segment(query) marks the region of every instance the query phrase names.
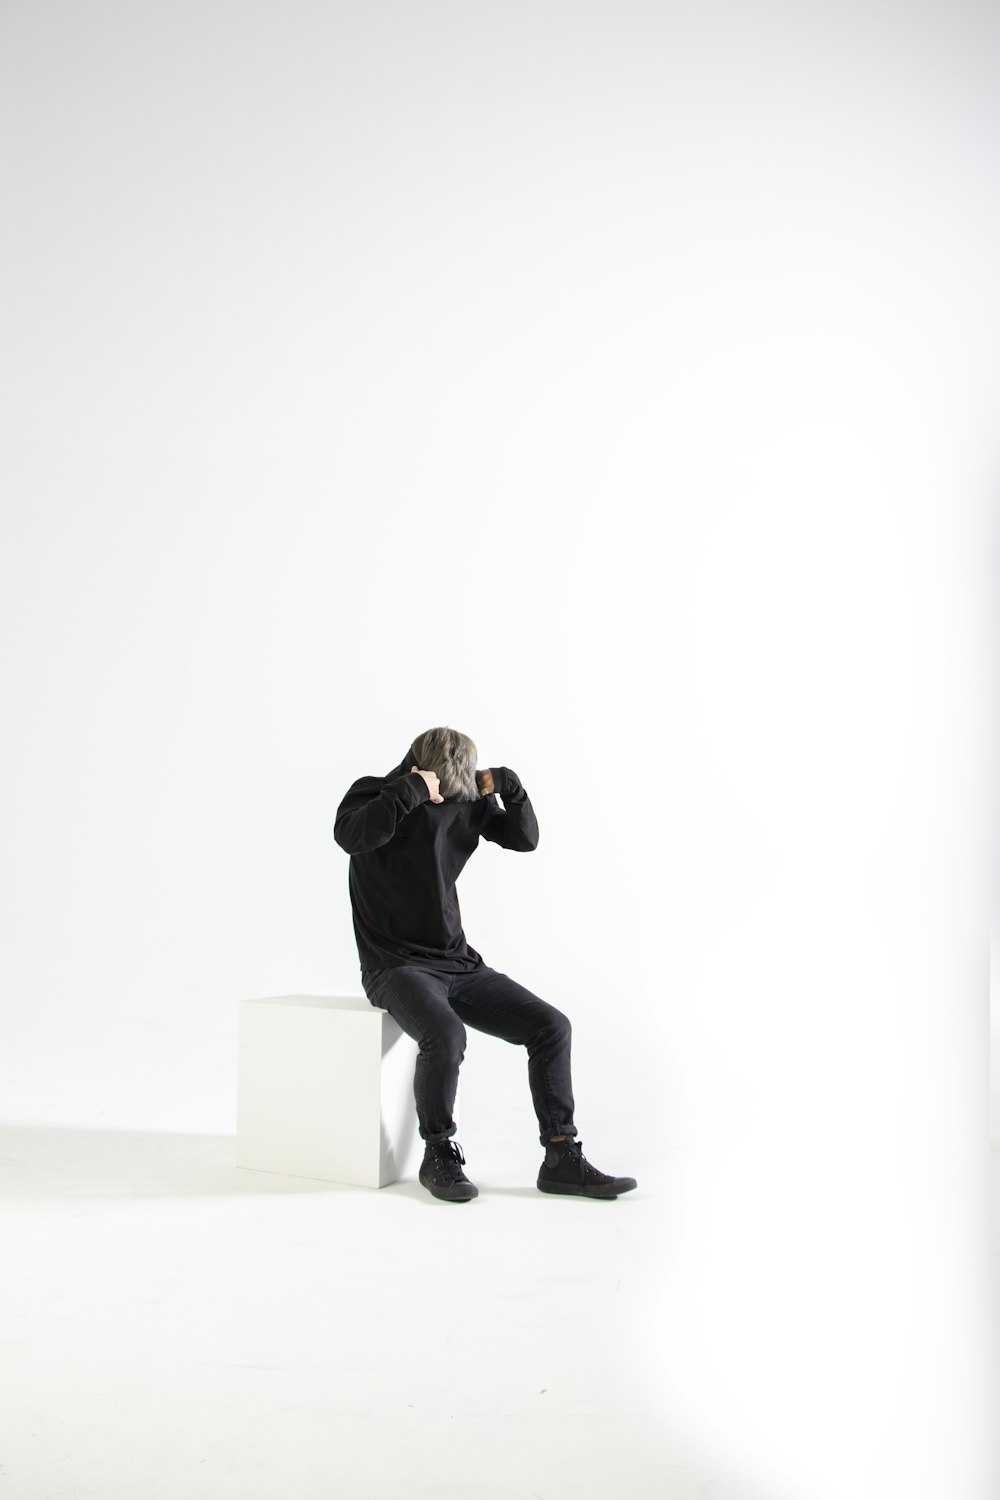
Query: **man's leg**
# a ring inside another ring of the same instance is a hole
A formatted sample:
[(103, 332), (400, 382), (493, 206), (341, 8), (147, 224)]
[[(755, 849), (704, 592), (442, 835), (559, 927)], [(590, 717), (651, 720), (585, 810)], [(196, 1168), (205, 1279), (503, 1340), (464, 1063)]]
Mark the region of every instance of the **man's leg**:
[(448, 1001), (450, 974), (439, 973), (416, 966), (405, 965), (363, 972), (362, 978), (369, 1000), (389, 1013), (405, 1033), (416, 1040), (419, 1048), (414, 1075), (414, 1092), (420, 1137), (428, 1144), (444, 1142), (454, 1135), (457, 1128), (453, 1116), (460, 1066), (465, 1054), (466, 1038), (465, 1028)]
[(557, 1137), (576, 1136), (571, 1075), (571, 1023), (566, 1015), (506, 975), (487, 966), (451, 977), (450, 1004), (456, 1016), (468, 1026), (527, 1048), (529, 1084), (540, 1130), (539, 1141), (544, 1145)]
[(571, 1026), (564, 1014), (500, 972), (484, 967), (455, 977), (450, 989), (450, 1004), (466, 1025), (527, 1046), (530, 1085), (540, 1128), (540, 1142), (546, 1147), (545, 1158), (538, 1172), (537, 1185), (544, 1192), (610, 1199), (637, 1187), (635, 1178), (614, 1176), (600, 1171), (584, 1156), (573, 1119), (574, 1109), (570, 1069)]

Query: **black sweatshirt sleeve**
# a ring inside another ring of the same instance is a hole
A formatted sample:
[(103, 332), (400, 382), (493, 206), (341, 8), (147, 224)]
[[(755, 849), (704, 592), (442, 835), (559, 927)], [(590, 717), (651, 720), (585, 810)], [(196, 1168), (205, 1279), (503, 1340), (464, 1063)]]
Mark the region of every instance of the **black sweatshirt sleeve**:
[(353, 784), (342, 801), (335, 816), (334, 835), (336, 841), (349, 855), (365, 853), (384, 845), (394, 836), (403, 817), (421, 803), (430, 799), (430, 792), (425, 779), (413, 771), (384, 784), (367, 777)]
[(502, 797), (506, 811), (499, 809), (493, 794), (487, 799), (490, 804), (480, 835), (505, 848), (523, 852), (533, 851), (538, 845), (538, 825), (530, 799), (516, 774), (509, 767), (490, 767), (495, 791)]

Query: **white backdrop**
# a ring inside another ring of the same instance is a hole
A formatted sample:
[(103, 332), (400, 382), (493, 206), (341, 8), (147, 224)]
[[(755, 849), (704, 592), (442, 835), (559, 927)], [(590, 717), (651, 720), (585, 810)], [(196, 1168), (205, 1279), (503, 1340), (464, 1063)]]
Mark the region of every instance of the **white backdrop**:
[[(597, 1163), (670, 1183), (662, 1214), (686, 1228), (648, 1330), (649, 1380), (721, 1445), (841, 1496), (988, 1500), (986, 939), (991, 757), (998, 315), (997, 16), (987, 4), (774, 6), (155, 3), (7, 3), (0, 14), (3, 240), (2, 556), (4, 1117), (185, 1131), (234, 1129), (236, 1013), (241, 995), (361, 992), (335, 807), (354, 778), (393, 767), (418, 732), (444, 722), (474, 736), (482, 765), (512, 765), (533, 797), (542, 837), (528, 858), (483, 845), (460, 882), (465, 932), (487, 959), (572, 1015), (578, 1126)], [(535, 1136), (521, 1054), (473, 1037), (463, 1076), (463, 1143)]]

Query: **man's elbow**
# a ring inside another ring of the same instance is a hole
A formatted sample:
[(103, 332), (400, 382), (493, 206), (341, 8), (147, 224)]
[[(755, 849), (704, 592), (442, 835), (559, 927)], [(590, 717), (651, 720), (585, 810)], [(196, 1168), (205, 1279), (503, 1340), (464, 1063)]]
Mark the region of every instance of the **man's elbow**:
[(390, 840), (393, 832), (383, 830), (373, 834), (370, 828), (354, 825), (348, 820), (335, 822), (333, 833), (335, 841), (349, 855), (365, 854), (381, 847)]
[(360, 852), (355, 845), (355, 841), (351, 836), (349, 828), (340, 822), (335, 822), (333, 829), (334, 840), (343, 851), (350, 855)]

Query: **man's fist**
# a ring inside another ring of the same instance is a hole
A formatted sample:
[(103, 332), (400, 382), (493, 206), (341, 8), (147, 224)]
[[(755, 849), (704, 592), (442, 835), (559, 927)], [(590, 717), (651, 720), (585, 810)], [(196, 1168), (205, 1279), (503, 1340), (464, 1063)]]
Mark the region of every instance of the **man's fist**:
[(476, 770), (476, 781), (481, 795), (488, 795), (494, 791), (494, 783), (491, 770)]
[(414, 765), (411, 769), (411, 773), (416, 773), (424, 779), (428, 787), (430, 795), (430, 801), (436, 803), (442, 803), (444, 799), (439, 790), (439, 778), (435, 772), (428, 770), (421, 770)]

